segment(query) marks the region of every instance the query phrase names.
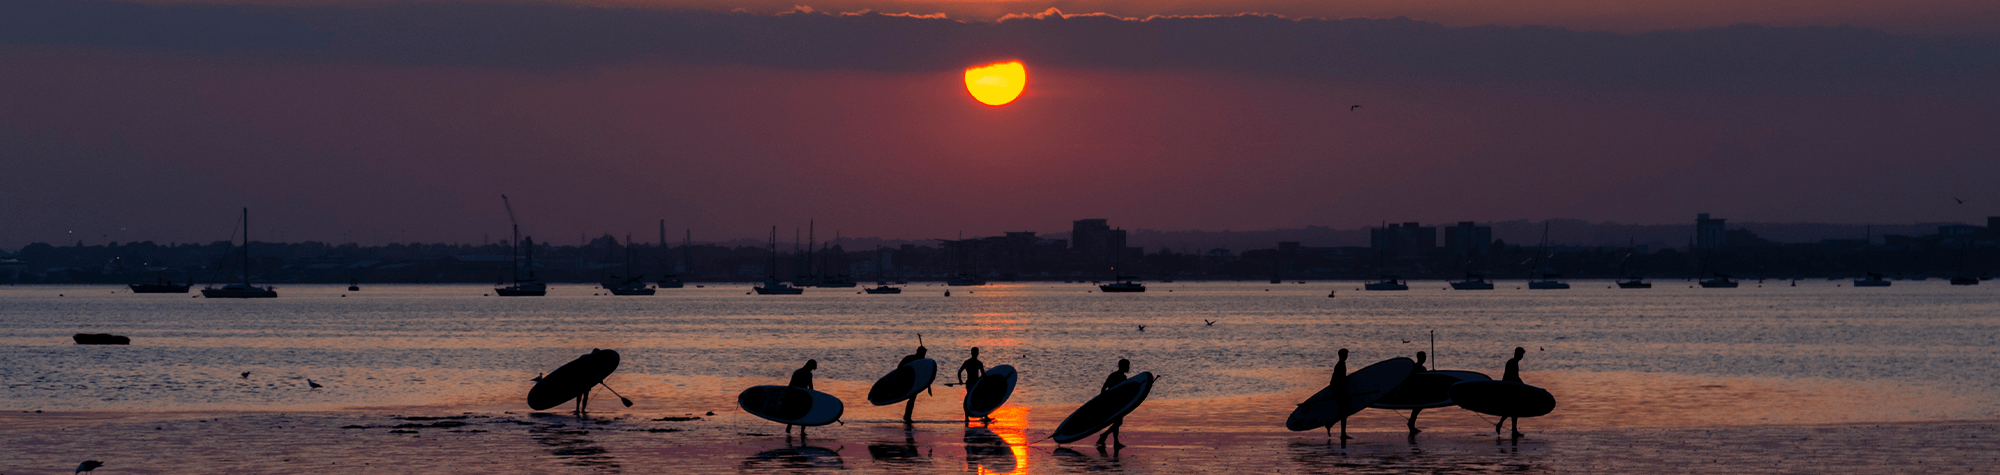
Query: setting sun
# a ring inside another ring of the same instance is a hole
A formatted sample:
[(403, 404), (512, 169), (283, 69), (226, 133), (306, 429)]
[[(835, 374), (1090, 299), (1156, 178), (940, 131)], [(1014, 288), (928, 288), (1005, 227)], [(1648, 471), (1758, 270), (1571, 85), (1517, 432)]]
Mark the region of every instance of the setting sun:
[(965, 73), (965, 82), (967, 90), (975, 99), (982, 103), (993, 106), (1005, 105), (1015, 100), (1022, 92), (1025, 86), (1026, 76), (1024, 65), (1018, 60), (968, 68)]

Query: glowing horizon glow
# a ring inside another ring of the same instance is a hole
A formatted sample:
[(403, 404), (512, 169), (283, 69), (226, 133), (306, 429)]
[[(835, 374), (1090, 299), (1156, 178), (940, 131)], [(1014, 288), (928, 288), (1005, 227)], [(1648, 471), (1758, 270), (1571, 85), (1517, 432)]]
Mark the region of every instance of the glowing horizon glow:
[(1026, 80), (1025, 66), (1019, 61), (1009, 61), (968, 68), (965, 72), (965, 82), (967, 90), (975, 100), (990, 106), (1001, 106), (1011, 103), (1024, 91)]

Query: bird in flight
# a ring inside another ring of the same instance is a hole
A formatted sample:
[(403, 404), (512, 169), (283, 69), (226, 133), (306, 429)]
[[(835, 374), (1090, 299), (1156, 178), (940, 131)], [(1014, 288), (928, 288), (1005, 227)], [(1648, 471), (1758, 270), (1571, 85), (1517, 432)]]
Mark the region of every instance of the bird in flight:
[(1363, 106), (1356, 104), (1358, 105), (1351, 105), (1350, 107), (1350, 111), (1352, 111), (1357, 110), (1357, 109), (1362, 107)]
[(1138, 331), (1140, 332), (1144, 332), (1145, 330), (1145, 325), (1138, 325)]
[(1955, 197), (1952, 197), (1957, 203), (1958, 204), (1962, 205), (1966, 202), (1962, 199), (1958, 198), (1954, 196)]
[(1204, 319), (1205, 325), (1208, 326), (1212, 326), (1215, 322), (1216, 321)]
[(308, 381), (309, 388), (314, 389), (318, 389), (323, 387), (323, 386), (315, 382), (308, 378)]
[(241, 373), (241, 378), (243, 379), (247, 379), (251, 374), (252, 373), (247, 371)]

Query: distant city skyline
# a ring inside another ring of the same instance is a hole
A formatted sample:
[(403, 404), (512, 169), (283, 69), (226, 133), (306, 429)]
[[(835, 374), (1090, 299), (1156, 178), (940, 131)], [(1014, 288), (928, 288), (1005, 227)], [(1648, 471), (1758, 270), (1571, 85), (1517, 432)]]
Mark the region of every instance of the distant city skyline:
[[(1125, 230), (1246, 230), (1557, 218), (1673, 225), (1701, 212), (1743, 222), (1883, 223), (1976, 222), (1999, 208), (2000, 124), (2000, 7), (1946, 2), (1855, 2), (1747, 9), (1734, 4), (1673, 2), (1641, 8), (1551, 0), (1515, 15), (1451, 2), (1320, 5), (1307, 2), (1096, 4), (1109, 14), (1004, 4), (950, 6), (960, 16), (926, 17), (937, 4), (870, 1), (813, 7), (751, 3), (739, 14), (719, 2), (677, 0), (652, 8), (611, 8), (560, 2), (320, 2), (268, 5), (19, 0), (0, 4), (0, 174), (0, 249), (36, 242), (228, 240), (239, 208), (250, 207), (255, 238), (277, 241), (474, 242), (508, 231), (499, 195), (511, 196), (526, 233), (559, 241), (600, 234), (649, 236), (660, 219), (709, 241), (760, 236), (774, 225), (897, 239), (1068, 230), (1073, 219), (1106, 218)], [(1026, 89), (1005, 107), (982, 105), (967, 93), (964, 67), (1020, 60)]]

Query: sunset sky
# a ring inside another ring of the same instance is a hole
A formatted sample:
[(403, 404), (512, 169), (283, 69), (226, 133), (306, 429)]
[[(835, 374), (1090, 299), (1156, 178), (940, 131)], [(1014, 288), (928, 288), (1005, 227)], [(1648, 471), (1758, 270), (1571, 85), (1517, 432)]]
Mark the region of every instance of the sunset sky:
[[(2000, 210), (2000, 1), (1713, 1), (1612, 4), (1579, 0), (1312, 2), (1275, 1), (875, 2), (309, 2), (217, 3), (14, 0), (0, 6), (0, 250), (35, 242), (227, 240), (239, 206), (251, 207), (258, 240), (475, 242), (507, 232), (500, 194), (510, 195), (530, 234), (569, 243), (580, 233), (652, 236), (659, 218), (704, 240), (754, 237), (816, 219), (824, 234), (917, 238), (1068, 229), (1073, 218), (1108, 218), (1121, 228), (1237, 230), (1471, 220), (1568, 218), (1678, 224), (1703, 211), (1739, 221), (1879, 222), (1975, 221)], [(965, 88), (965, 68), (1012, 59), (1026, 65), (1028, 85), (1017, 101), (996, 108), (974, 101)]]

